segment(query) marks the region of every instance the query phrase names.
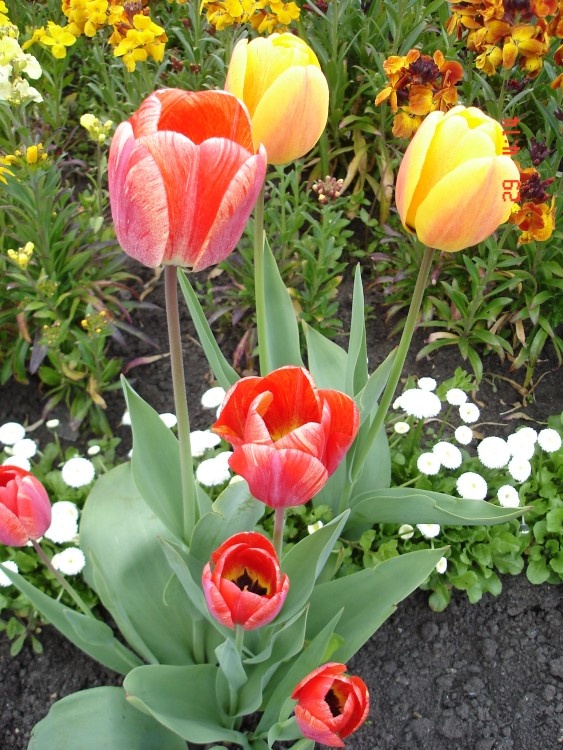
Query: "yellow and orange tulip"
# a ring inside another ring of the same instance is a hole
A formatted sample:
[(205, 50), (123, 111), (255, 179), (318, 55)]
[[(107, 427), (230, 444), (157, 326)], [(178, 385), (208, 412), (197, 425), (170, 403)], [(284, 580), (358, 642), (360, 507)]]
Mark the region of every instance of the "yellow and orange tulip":
[(397, 177), (396, 190), (396, 204), (403, 226), (428, 246), (442, 251), (455, 252), (479, 243), (490, 235), (509, 218), (514, 202), (503, 186), (506, 180), (517, 185), (520, 179), (518, 168), (510, 156), (502, 154), (508, 143), (500, 124), (474, 107), (457, 106), (446, 113), (435, 111), (428, 115), (414, 136), (402, 160)]
[(318, 141), (327, 123), (329, 94), (327, 82), (315, 54), (304, 41), (290, 33), (283, 33), (257, 38), (250, 41), (243, 39), (235, 46), (228, 70), (225, 88), (245, 103), (251, 116), (254, 145), (256, 150), (261, 142), (266, 147), (268, 163), (279, 166), (305, 155)]

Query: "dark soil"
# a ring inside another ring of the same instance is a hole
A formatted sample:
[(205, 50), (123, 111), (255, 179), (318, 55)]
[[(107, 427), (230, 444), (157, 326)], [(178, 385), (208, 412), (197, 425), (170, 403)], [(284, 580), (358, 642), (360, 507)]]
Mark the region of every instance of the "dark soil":
[[(368, 723), (345, 743), (350, 750), (553, 750), (563, 745), (563, 618), (560, 587), (531, 585), (524, 577), (505, 577), (501, 597), (486, 596), (476, 605), (469, 604), (465, 596), (457, 592), (445, 613), (433, 613), (427, 605), (427, 595), (419, 590), (402, 604), (350, 663), (349, 670), (362, 676), (370, 688), (372, 706)], [(26, 749), (32, 726), (44, 716), (53, 702), (74, 691), (104, 684), (119, 684), (119, 678), (81, 653), (48, 626), (41, 635), (45, 653), (36, 656), (28, 645), (16, 658), (9, 658), (9, 641), (0, 634), (0, 750)], [(522, 382), (523, 374), (511, 372), (491, 354), (485, 361), (486, 376), (477, 394), (484, 421), (496, 423), (500, 433), (514, 430), (514, 414), (536, 425), (562, 409), (560, 382), (555, 360), (548, 348), (535, 373), (533, 396), (528, 399), (508, 381)], [(198, 399), (213, 379), (186, 313), (183, 317), (185, 360), (188, 384), (197, 384), (189, 393), (191, 428), (208, 428), (211, 412), (202, 408)], [(135, 389), (160, 412), (174, 411), (169, 361), (165, 357), (153, 363), (136, 367), (127, 374)], [(9, 383), (1, 388), (0, 423), (13, 419), (31, 425), (38, 420), (43, 404), (38, 387)], [(429, 375), (444, 381), (462, 361), (452, 347), (418, 363), (413, 354), (424, 344), (424, 332), (419, 332), (404, 374)], [(371, 369), (387, 355), (393, 344), (386, 339), (385, 311), (375, 296), (367, 297), (374, 310), (368, 322), (368, 349)], [(160, 309), (142, 311), (134, 322), (166, 352), (166, 328), (161, 279), (150, 298)], [(122, 438), (122, 455), (130, 448), (130, 430), (119, 425), (125, 406), (119, 392), (108, 395), (108, 416), (115, 433)], [(126, 361), (155, 351), (133, 340), (130, 351), (120, 352)], [(349, 284), (340, 291), (343, 311), (349, 304)], [(230, 336), (222, 348), (231, 357), (236, 344)], [(40, 443), (46, 437), (41, 426), (36, 433)]]

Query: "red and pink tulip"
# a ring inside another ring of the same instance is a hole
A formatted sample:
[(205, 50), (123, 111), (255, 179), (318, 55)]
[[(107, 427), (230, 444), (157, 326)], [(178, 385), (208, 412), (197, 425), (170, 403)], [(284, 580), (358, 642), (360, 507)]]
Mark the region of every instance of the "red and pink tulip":
[(309, 372), (302, 367), (288, 366), (277, 369), (264, 377), (249, 377), (239, 380), (227, 393), (219, 416), (212, 429), (233, 445), (234, 452), (228, 462), (232, 470), (246, 479), (252, 495), (272, 508), (284, 508), (305, 503), (321, 490), (328, 478), (337, 468), (354, 439), (359, 426), (359, 413), (353, 399), (339, 391), (317, 388)]
[(29, 472), (17, 466), (0, 466), (0, 543), (9, 546), (25, 546), (28, 541), (40, 538), (49, 527), (51, 522), (51, 504), (46, 491), (41, 482)]

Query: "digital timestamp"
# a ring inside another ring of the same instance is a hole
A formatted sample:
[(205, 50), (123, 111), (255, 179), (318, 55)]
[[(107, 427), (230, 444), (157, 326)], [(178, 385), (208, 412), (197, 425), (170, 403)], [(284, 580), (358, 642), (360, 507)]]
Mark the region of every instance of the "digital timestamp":
[[(521, 180), (503, 180), (503, 201), (509, 200), (517, 203), (520, 199), (520, 192)], [(501, 124), (505, 135), (518, 135), (520, 131), (517, 126), (521, 119), (517, 117), (502, 119)], [(517, 138), (513, 143), (509, 143), (507, 138), (507, 144), (503, 149), (502, 153), (506, 155), (515, 155), (520, 149)], [(514, 190), (516, 194), (514, 196)]]

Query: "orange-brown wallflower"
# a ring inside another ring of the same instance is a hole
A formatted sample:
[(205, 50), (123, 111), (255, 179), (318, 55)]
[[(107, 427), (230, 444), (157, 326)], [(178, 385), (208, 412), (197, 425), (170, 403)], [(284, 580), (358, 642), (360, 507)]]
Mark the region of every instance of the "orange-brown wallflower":
[(518, 245), (526, 244), (535, 240), (540, 241), (545, 241), (550, 238), (555, 227), (555, 200), (553, 197), (550, 204), (541, 203), (525, 202), (521, 207), (515, 204), (512, 215), (509, 218), (509, 222), (517, 225), (522, 233), (518, 240)]

